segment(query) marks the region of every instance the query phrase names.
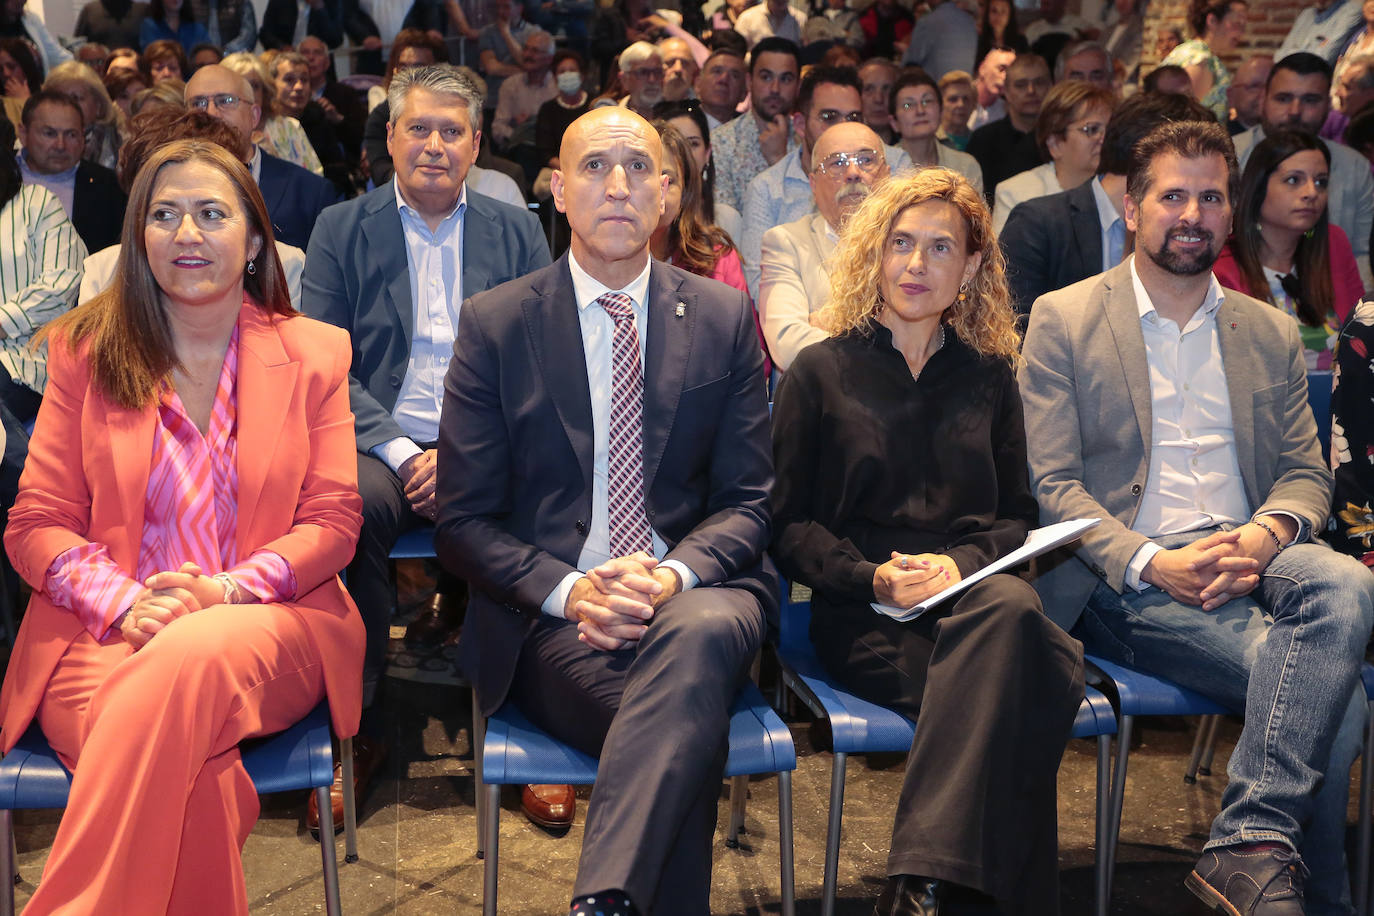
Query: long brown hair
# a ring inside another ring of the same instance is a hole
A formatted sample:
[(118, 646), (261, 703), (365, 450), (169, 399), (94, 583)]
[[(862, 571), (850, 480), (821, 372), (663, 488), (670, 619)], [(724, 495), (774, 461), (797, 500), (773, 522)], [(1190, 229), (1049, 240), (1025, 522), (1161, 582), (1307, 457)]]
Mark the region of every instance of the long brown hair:
[(680, 267), (698, 275), (709, 276), (713, 271), (719, 258), (736, 248), (729, 236), (724, 230), (708, 221), (703, 212), (702, 180), (691, 149), (686, 140), (678, 130), (663, 120), (655, 120), (653, 124), (660, 136), (665, 156), (671, 157), (681, 179), (681, 204), (678, 218), (670, 224), (668, 232), (668, 248), (672, 261)]
[[(1252, 151), (1241, 178), (1239, 195), (1235, 210), (1232, 250), (1252, 296), (1275, 305), (1269, 283), (1265, 276), (1260, 256), (1264, 244), (1259, 217), (1266, 197), (1269, 178), (1289, 157), (1304, 151), (1319, 151), (1330, 169), (1330, 152), (1325, 143), (1314, 135), (1301, 130), (1283, 129), (1268, 135)], [(1297, 317), (1305, 326), (1320, 327), (1333, 312), (1334, 294), (1330, 269), (1328, 206), (1323, 210), (1312, 230), (1299, 239), (1293, 260), (1301, 294), (1294, 305)]]
[(256, 271), (244, 275), (244, 292), (269, 315), (295, 316), (264, 202), (248, 169), (222, 146), (203, 140), (178, 140), (153, 153), (139, 173), (130, 192), (115, 279), (106, 291), (48, 324), (35, 336), (34, 347), (52, 335), (74, 349), (89, 341), (91, 372), (97, 387), (114, 404), (136, 410), (153, 402), (168, 377), (179, 365), (162, 292), (149, 263), (144, 232), (156, 180), (166, 165), (197, 161), (217, 168), (235, 189), (251, 233), (261, 238), (261, 249), (253, 261)]

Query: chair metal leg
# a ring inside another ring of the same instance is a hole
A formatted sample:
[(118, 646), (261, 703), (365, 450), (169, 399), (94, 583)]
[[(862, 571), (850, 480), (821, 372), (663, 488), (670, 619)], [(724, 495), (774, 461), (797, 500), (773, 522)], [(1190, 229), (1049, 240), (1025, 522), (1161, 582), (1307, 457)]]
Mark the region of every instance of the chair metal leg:
[(781, 916), (795, 916), (795, 890), (792, 809), (792, 771), (783, 771), (778, 774), (779, 778), (779, 829), (778, 834), (781, 880)]
[(0, 812), (0, 843), (4, 845), (0, 850), (0, 888), (0, 916), (14, 916), (15, 910), (14, 890), (17, 879), (17, 872), (15, 856), (15, 846), (12, 825), (12, 812), (7, 809)]
[(1133, 726), (1133, 716), (1123, 715), (1118, 720), (1117, 758), (1112, 775), (1110, 814), (1108, 829), (1106, 890), (1105, 899), (1110, 899), (1122, 816), (1128, 757)]
[(1107, 832), (1110, 816), (1110, 790), (1111, 758), (1110, 754), (1111, 738), (1108, 734), (1097, 737), (1097, 760), (1095, 817), (1094, 910), (1095, 916), (1107, 916), (1109, 910), (1110, 876), (1112, 863), (1108, 860), (1107, 852), (1110, 842)]
[(847, 753), (836, 752), (833, 756), (828, 820), (823, 880), (822, 916), (834, 916), (837, 888), (837, 875), (846, 773)]
[(1223, 716), (1219, 715), (1210, 716), (1212, 720), (1209, 729), (1205, 747), (1198, 769), (1198, 775), (1208, 776), (1212, 775), (1212, 766), (1215, 750), (1217, 734)]
[(1209, 750), (1211, 738), (1214, 734), (1216, 721), (1220, 716), (1206, 715), (1200, 718), (1188, 766), (1184, 776), (1185, 783), (1194, 785), (1199, 769), (1199, 765), (1205, 752)]
[(483, 859), (485, 851), (484, 837), (486, 804), (485, 787), (483, 783), (483, 753), (486, 724), (486, 720), (481, 714), (475, 688), (472, 689), (472, 746), (474, 761), (474, 789), (477, 825), (477, 859)]
[(730, 818), (725, 841), (728, 848), (738, 848), (738, 835), (744, 831), (744, 822), (748, 793), (748, 776), (736, 776), (731, 779), (730, 798)]
[(1358, 825), (1358, 850), (1356, 866), (1356, 888), (1354, 901), (1358, 915), (1365, 916), (1369, 913), (1370, 856), (1371, 852), (1371, 805), (1374, 801), (1374, 704), (1371, 704), (1371, 718), (1366, 722), (1365, 741), (1361, 763), (1361, 778)]
[[(352, 863), (358, 861), (356, 822), (356, 804), (355, 793), (350, 789), (354, 784), (354, 772), (353, 739), (350, 737), (339, 741), (339, 751), (341, 760), (342, 778), (345, 789), (343, 796), (343, 808), (345, 843), (345, 862)], [(323, 832), (321, 836), (323, 842)]]
[(483, 826), (486, 834), (485, 849), (486, 853), (483, 874), (483, 916), (497, 916), (497, 890), (499, 847), (500, 785), (483, 786), (481, 790), (485, 795), (486, 820)]
[[(320, 827), (322, 866), (325, 890), (325, 905), (327, 916), (341, 916), (341, 907), (338, 868), (336, 853), (329, 786), (322, 786), (315, 789), (317, 803), (320, 815)], [(348, 787), (352, 783), (344, 783)]]

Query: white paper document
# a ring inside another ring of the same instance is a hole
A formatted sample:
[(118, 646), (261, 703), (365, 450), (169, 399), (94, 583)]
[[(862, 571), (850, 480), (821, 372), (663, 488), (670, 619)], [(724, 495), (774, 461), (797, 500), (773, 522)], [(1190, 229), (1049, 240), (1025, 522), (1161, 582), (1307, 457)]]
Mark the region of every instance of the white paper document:
[(1023, 546), (990, 564), (977, 572), (920, 603), (906, 609), (871, 602), (872, 609), (900, 621), (909, 621), (988, 576), (1016, 566), (1048, 551), (1077, 539), (1084, 533), (1100, 523), (1100, 518), (1071, 520), (1032, 530), (1028, 534)]

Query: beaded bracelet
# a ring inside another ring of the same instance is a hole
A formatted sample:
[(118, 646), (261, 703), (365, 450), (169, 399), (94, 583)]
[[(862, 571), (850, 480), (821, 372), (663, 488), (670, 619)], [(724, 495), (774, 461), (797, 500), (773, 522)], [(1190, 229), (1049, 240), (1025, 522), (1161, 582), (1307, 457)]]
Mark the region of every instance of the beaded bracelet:
[(1276, 554), (1284, 549), (1284, 545), (1282, 544), (1273, 527), (1260, 518), (1256, 517), (1252, 521), (1257, 525), (1264, 529), (1275, 545), (1276, 549)]

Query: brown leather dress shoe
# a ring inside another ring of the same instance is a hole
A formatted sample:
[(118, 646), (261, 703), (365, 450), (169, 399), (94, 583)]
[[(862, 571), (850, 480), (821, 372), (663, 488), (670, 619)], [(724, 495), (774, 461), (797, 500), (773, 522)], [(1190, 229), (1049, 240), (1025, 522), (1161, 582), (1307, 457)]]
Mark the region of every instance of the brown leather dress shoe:
[[(358, 810), (374, 775), (386, 755), (386, 747), (384, 743), (360, 735), (353, 738), (354, 786), (355, 812)], [(330, 791), (331, 809), (334, 832), (339, 834), (344, 828), (344, 794), (342, 764), (336, 760), (334, 767), (334, 781)], [(320, 830), (320, 817), (315, 793), (311, 792), (309, 796), (306, 821), (308, 829), (316, 836)]]
[(539, 826), (552, 830), (567, 830), (573, 822), (576, 806), (576, 799), (573, 785), (527, 785), (523, 787), (521, 803), (522, 809), (529, 820)]
[(445, 638), (461, 628), (465, 616), (466, 604), (465, 595), (448, 595), (436, 593), (416, 618), (407, 626), (404, 639), (407, 644), (422, 646), (434, 646), (444, 642)]

